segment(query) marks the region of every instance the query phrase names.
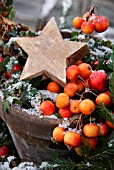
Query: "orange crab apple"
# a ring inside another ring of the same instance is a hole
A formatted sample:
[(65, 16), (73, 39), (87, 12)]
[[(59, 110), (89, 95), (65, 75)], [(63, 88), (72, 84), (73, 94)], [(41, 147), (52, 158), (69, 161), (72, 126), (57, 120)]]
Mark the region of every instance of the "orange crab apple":
[(50, 82), (47, 86), (47, 90), (49, 90), (51, 92), (55, 92), (56, 93), (60, 92), (60, 85), (58, 83), (54, 82)]
[(53, 104), (54, 103), (49, 100), (47, 100), (43, 101), (40, 105), (40, 110), (44, 116), (49, 116), (53, 114), (54, 114), (55, 110), (55, 105)]
[(109, 105), (109, 104), (111, 100), (109, 96), (109, 95), (106, 94), (106, 93), (102, 93), (98, 95), (95, 101), (96, 101), (97, 106), (98, 105), (102, 102), (103, 102), (105, 106)]
[(92, 72), (92, 68), (90, 64), (86, 63), (80, 63), (82, 64), (78, 65), (79, 71), (79, 76), (84, 79), (88, 79), (90, 75)]
[(79, 133), (70, 131), (66, 132), (66, 133), (64, 137), (64, 144), (69, 148), (74, 148), (78, 147), (81, 143), (82, 141), (82, 137)]
[(60, 93), (56, 96), (55, 100), (55, 104), (57, 108), (63, 108), (69, 106), (70, 102), (70, 98), (69, 98), (68, 94), (64, 93)]
[(70, 104), (70, 108), (71, 112), (75, 114), (79, 114), (80, 112), (79, 106), (80, 102), (79, 100), (73, 100)]
[(106, 124), (107, 124), (109, 128), (114, 128), (114, 121), (113, 123), (107, 120), (106, 119)]
[(75, 28), (80, 29), (82, 24), (84, 21), (85, 20), (81, 17), (78, 16), (74, 18), (72, 23)]
[(99, 135), (104, 136), (107, 134), (109, 129), (108, 130), (108, 125), (104, 123), (100, 123), (99, 125), (100, 131), (99, 130)]
[(113, 102), (112, 97), (110, 91), (106, 91), (103, 93), (107, 94), (110, 98), (110, 103), (106, 106), (111, 107), (113, 106)]
[(93, 101), (89, 99), (85, 99), (81, 101), (79, 105), (79, 108), (82, 113), (86, 115), (91, 115), (92, 113), (95, 109), (95, 105)]
[(97, 137), (99, 134), (100, 129), (98, 125), (94, 123), (90, 123), (92, 124), (86, 124), (83, 128), (83, 132), (86, 137)]
[(64, 140), (65, 130), (63, 127), (58, 126), (56, 127), (55, 127), (52, 134), (53, 138), (54, 141), (61, 142)]
[(76, 93), (77, 91), (78, 93), (78, 87), (76, 83), (74, 82), (70, 82), (66, 84), (64, 88), (64, 93), (66, 93), (69, 97), (73, 97)]
[(82, 32), (86, 34), (92, 34), (94, 30), (94, 24), (91, 23), (93, 22), (86, 21), (82, 23), (81, 28)]
[(74, 64), (78, 66), (79, 65), (84, 62), (81, 60), (79, 60), (74, 63)]
[(77, 65), (72, 65), (68, 67), (66, 71), (66, 77), (71, 80), (77, 79), (76, 78), (79, 73), (79, 69)]
[(63, 118), (71, 118), (73, 115), (73, 113), (71, 112), (69, 107), (64, 107), (66, 108), (60, 108), (58, 111), (58, 112), (61, 116)]

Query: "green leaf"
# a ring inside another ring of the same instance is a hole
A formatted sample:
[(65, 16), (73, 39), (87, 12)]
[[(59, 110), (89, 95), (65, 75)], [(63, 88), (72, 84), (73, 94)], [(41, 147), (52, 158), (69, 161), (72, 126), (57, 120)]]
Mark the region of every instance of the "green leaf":
[(6, 100), (4, 100), (3, 103), (3, 112), (6, 113), (6, 111), (10, 109), (10, 102)]
[(55, 115), (58, 119), (62, 118), (59, 113), (55, 113)]
[(6, 6), (8, 6), (12, 5), (13, 1), (14, 0), (5, 0)]
[(7, 17), (8, 19), (13, 20), (15, 16), (16, 12), (14, 7), (12, 6), (9, 7), (4, 11), (8, 13)]
[(17, 33), (15, 30), (11, 30), (11, 31), (7, 33), (13, 37), (16, 37)]
[(103, 118), (113, 123), (114, 123), (113, 116), (113, 114), (105, 107), (104, 103), (100, 103), (100, 105), (98, 106), (96, 106), (96, 112)]
[(32, 87), (34, 87), (38, 89), (38, 88), (40, 84), (42, 79), (42, 75), (40, 76), (39, 76), (35, 78), (31, 79), (30, 84), (32, 84)]
[(14, 61), (11, 63), (11, 67), (7, 68), (7, 72), (10, 74), (12, 70), (13, 69), (15, 64)]
[(8, 56), (7, 55), (4, 59), (4, 66), (10, 61), (10, 57)]
[(29, 29), (28, 34), (31, 38), (32, 37), (36, 36), (36, 33), (30, 30)]
[(0, 62), (0, 72), (3, 72), (4, 70), (3, 64), (4, 63)]

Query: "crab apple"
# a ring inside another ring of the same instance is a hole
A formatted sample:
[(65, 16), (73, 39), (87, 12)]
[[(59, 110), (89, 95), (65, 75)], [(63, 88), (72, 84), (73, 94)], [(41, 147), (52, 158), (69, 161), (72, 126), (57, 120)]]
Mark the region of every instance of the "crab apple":
[(9, 148), (6, 146), (1, 146), (0, 149), (0, 157), (8, 155), (9, 151)]
[(55, 92), (56, 93), (60, 92), (60, 85), (58, 83), (54, 82), (50, 82), (47, 86), (47, 90), (49, 90), (51, 92)]
[(82, 140), (82, 136), (77, 132), (68, 131), (68, 133), (67, 131), (64, 137), (64, 144), (69, 148), (75, 148), (79, 146), (81, 144)]
[(99, 134), (100, 129), (98, 125), (94, 123), (90, 123), (92, 124), (86, 124), (83, 128), (83, 132), (86, 137), (97, 137)]
[(107, 30), (109, 26), (109, 22), (107, 18), (103, 16), (98, 16), (93, 19), (93, 23), (95, 28), (95, 31), (100, 33), (106, 31)]
[(69, 107), (64, 107), (66, 108), (60, 108), (58, 111), (58, 112), (62, 118), (71, 118), (73, 115), (73, 113), (71, 112)]
[(22, 69), (21, 65), (19, 64), (15, 64), (13, 70), (12, 69), (11, 73), (5, 72), (5, 76), (8, 80), (10, 78), (15, 71), (21, 71)]
[(71, 82), (67, 83), (64, 87), (64, 93), (66, 93), (69, 97), (73, 97), (76, 93), (77, 91), (78, 93), (78, 87), (76, 83), (74, 82)]
[(93, 68), (96, 69), (98, 67), (99, 63), (99, 61), (97, 59), (93, 64)]
[(76, 83), (78, 87), (78, 92), (82, 92), (84, 89), (84, 84), (81, 80), (77, 80)]
[(0, 57), (0, 63), (3, 63), (4, 61), (3, 57), (1, 55)]
[(68, 67), (66, 71), (66, 77), (71, 80), (72, 80), (76, 79), (78, 74), (79, 74), (79, 69), (77, 65), (72, 65)]
[(86, 34), (92, 34), (94, 30), (94, 26), (91, 22), (87, 21), (86, 21), (82, 23), (81, 27), (81, 31)]
[(70, 104), (70, 108), (71, 112), (75, 114), (79, 114), (80, 112), (79, 106), (80, 102), (79, 100), (73, 100)]
[(55, 103), (57, 108), (63, 108), (69, 106), (70, 102), (70, 100), (69, 96), (65, 93), (60, 93), (56, 96), (55, 101)]
[(87, 63), (83, 63), (79, 65), (78, 64), (79, 72), (79, 76), (84, 79), (88, 79), (92, 72), (92, 67)]
[(91, 115), (92, 113), (95, 109), (95, 105), (93, 101), (89, 99), (85, 99), (81, 101), (79, 105), (79, 108), (82, 113), (83, 114), (87, 115)]
[(107, 120), (106, 119), (106, 124), (107, 124), (109, 128), (114, 128), (114, 121), (113, 123)]
[(90, 89), (91, 88), (98, 91), (102, 92), (103, 91), (107, 88), (109, 83), (108, 76), (105, 72), (104, 70), (96, 70), (98, 71), (93, 71), (90, 76), (89, 79), (88, 83), (89, 82)]
[(112, 97), (110, 91), (105, 91), (104, 93), (108, 95), (110, 98), (110, 103), (106, 106), (108, 107), (112, 107), (113, 106), (113, 102)]
[(78, 66), (79, 65), (84, 62), (81, 60), (79, 60), (74, 63), (74, 64)]
[(107, 134), (109, 129), (108, 128), (107, 124), (103, 123), (99, 123), (101, 124), (98, 124), (100, 129), (99, 134), (99, 135), (104, 136)]
[(97, 96), (95, 101), (98, 106), (102, 101), (106, 107), (110, 102), (112, 100), (110, 98), (107, 94), (103, 93), (102, 93)]
[(83, 141), (84, 145), (87, 146), (89, 145), (91, 148), (95, 148), (96, 144), (97, 146), (98, 141), (97, 137), (85, 137)]
[(81, 17), (78, 16), (74, 18), (72, 24), (73, 22), (73, 26), (78, 29), (80, 29), (82, 24), (84, 21), (85, 20)]
[(52, 134), (53, 138), (54, 141), (61, 142), (64, 140), (65, 131), (66, 130), (62, 127), (56, 126), (58, 127), (55, 127)]
[(87, 12), (83, 14), (82, 18), (87, 19), (85, 18), (89, 17), (90, 13), (88, 12)]
[(49, 116), (53, 114), (54, 114), (55, 110), (55, 106), (50, 100), (47, 100), (43, 101), (40, 105), (40, 110), (44, 116)]
[(87, 13), (84, 13), (82, 18), (83, 18), (85, 21), (87, 17), (89, 21), (91, 21), (96, 18), (97, 15), (94, 13), (91, 14), (91, 16), (89, 12), (85, 12)]

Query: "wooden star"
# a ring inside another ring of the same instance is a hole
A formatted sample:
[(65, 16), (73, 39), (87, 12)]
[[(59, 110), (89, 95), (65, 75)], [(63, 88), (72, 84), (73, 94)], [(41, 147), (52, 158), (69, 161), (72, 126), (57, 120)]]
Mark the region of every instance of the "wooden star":
[(20, 38), (16, 41), (21, 48), (28, 54), (28, 57), (20, 78), (20, 80), (29, 79), (31, 79), (38, 76), (39, 75), (43, 75), (55, 81), (63, 87), (66, 83), (66, 68), (89, 53), (89, 51), (88, 47), (85, 43), (77, 42), (73, 42), (68, 40), (64, 40), (55, 21), (54, 17), (53, 16), (44, 28), (39, 36), (33, 38), (29, 37), (24, 37)]

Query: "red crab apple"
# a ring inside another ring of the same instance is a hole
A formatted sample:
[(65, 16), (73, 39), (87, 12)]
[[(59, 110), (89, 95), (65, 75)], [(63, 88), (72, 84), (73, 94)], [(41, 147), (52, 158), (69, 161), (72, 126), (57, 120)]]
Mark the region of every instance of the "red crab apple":
[(95, 27), (95, 31), (101, 33), (99, 32), (103, 32), (106, 31), (109, 26), (109, 22), (107, 18), (103, 16), (98, 16), (94, 18), (93, 21)]
[(43, 101), (40, 105), (40, 110), (44, 116), (49, 116), (53, 114), (54, 114), (55, 110), (55, 106), (50, 100), (47, 100)]
[(99, 131), (100, 129), (98, 125), (94, 123), (90, 123), (92, 124), (86, 124), (83, 128), (84, 135), (87, 137), (95, 137), (99, 135)]
[(82, 137), (79, 133), (70, 131), (66, 132), (66, 133), (64, 137), (64, 143), (69, 149), (73, 147), (74, 148), (78, 147), (81, 143), (82, 141)]
[(108, 128), (107, 124), (103, 123), (99, 123), (101, 124), (98, 124), (100, 129), (99, 134), (99, 135), (104, 136), (107, 134), (109, 129)]
[(21, 71), (22, 69), (21, 65), (19, 64), (15, 64), (15, 65), (12, 71), (10, 72), (12, 73), (5, 72), (5, 76), (8, 80), (10, 78), (15, 71)]
[(91, 145), (90, 146), (91, 148), (95, 148), (96, 144), (97, 146), (98, 141), (97, 137), (88, 137), (84, 138), (83, 142), (85, 146)]
[(69, 107), (64, 107), (66, 108), (60, 108), (58, 112), (61, 116), (63, 118), (71, 118), (73, 115), (73, 113), (71, 112)]
[(1, 55), (0, 57), (0, 62), (3, 63), (4, 61), (3, 57)]
[(0, 157), (8, 155), (9, 151), (9, 148), (5, 146), (1, 146), (3, 147), (0, 147)]
[(90, 76), (88, 81), (89, 83), (89, 87), (93, 89), (101, 92), (105, 90), (108, 86), (109, 82), (108, 80), (108, 76), (105, 72), (104, 70), (96, 70), (98, 71), (93, 71)]

